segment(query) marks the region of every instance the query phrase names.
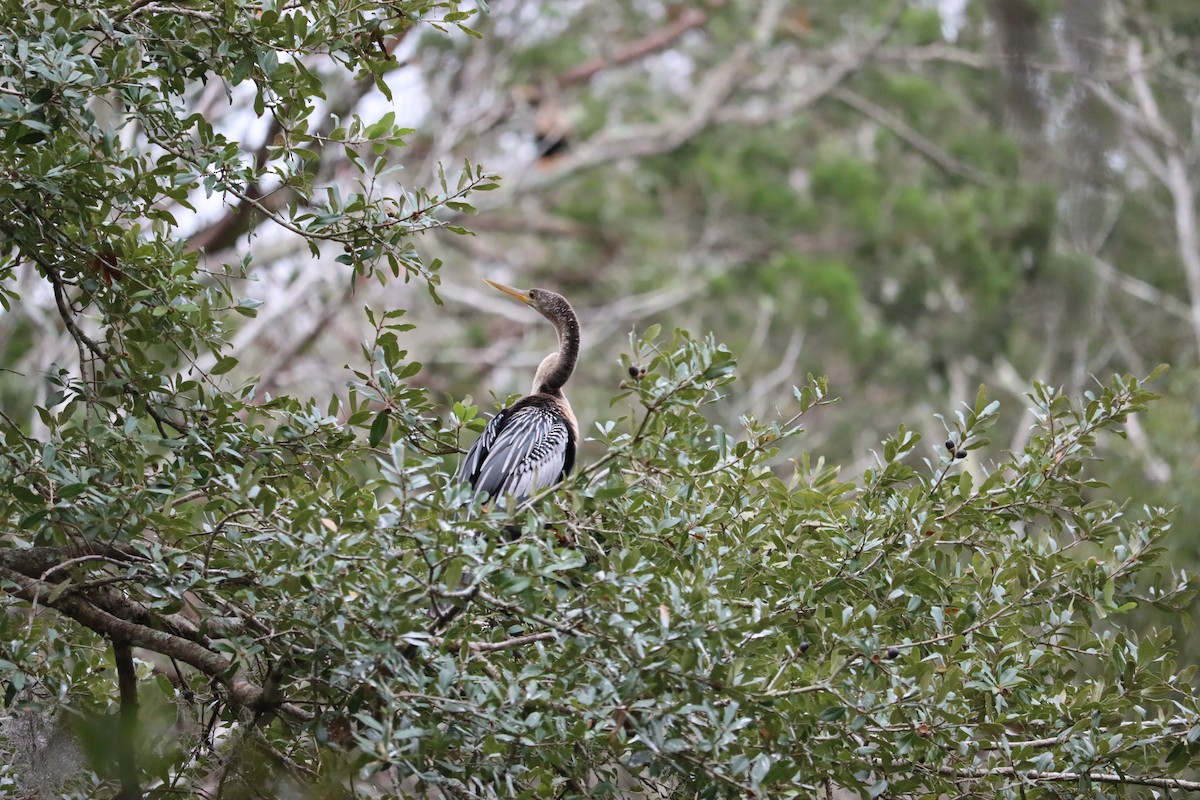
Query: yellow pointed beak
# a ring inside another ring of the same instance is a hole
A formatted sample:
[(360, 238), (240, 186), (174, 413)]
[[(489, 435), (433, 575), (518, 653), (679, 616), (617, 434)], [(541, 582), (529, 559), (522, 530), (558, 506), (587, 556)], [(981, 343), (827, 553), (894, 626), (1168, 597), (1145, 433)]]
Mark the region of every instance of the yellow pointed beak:
[(498, 290), (528, 305), (533, 306), (533, 302), (528, 293), (520, 291), (502, 284), (490, 280), (484, 279), (484, 282)]

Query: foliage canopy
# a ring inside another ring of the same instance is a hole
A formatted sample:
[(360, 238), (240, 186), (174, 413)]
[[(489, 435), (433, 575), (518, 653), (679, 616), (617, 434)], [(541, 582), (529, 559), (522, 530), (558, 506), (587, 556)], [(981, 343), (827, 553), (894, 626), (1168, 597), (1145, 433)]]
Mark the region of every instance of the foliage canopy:
[[(191, 3), (177, 7), (113, 1), (5, 7), (11, 23), (0, 33), (0, 297), (6, 309), (47, 291), (76, 351), (20, 380), (52, 382), (49, 400), (23, 410), (20, 391), (7, 394), (0, 465), (3, 727), (0, 787), (29, 795), (404, 796), (823, 796), (834, 789), (869, 796), (1022, 797), (1200, 789), (1187, 775), (1200, 741), (1200, 715), (1189, 669), (1177, 666), (1168, 631), (1137, 635), (1124, 620), (1141, 603), (1172, 610), (1191, 596), (1186, 577), (1155, 565), (1170, 523), (1165, 511), (1116, 502), (1090, 472), (1094, 445), (1153, 399), (1141, 380), (1125, 375), (1077, 399), (1034, 385), (1034, 430), (1023, 450), (978, 463), (1000, 406), (981, 389), (974, 404), (947, 417), (945, 447), (901, 427), (854, 482), (818, 458), (780, 463), (780, 446), (801, 436), (804, 418), (832, 402), (824, 379), (807, 378), (773, 420), (742, 416), (740, 431), (725, 430), (707, 413), (735, 378), (734, 356), (713, 338), (651, 329), (631, 336), (622, 366), (636, 373), (591, 432), (599, 457), (525, 509), (481, 505), (450, 480), (449, 463), (487, 410), (465, 401), (443, 412), (418, 383), (404, 310), (366, 309), (373, 332), (348, 370), (349, 392), (320, 399), (266, 395), (243, 373), (230, 341), (260, 305), (244, 289), (252, 261), (215, 264), (187, 244), (175, 214), (215, 197), (235, 208), (254, 233), (283, 228), (351, 280), (419, 280), (436, 296), (440, 265), (417, 256), (412, 236), (454, 223), (497, 179), (470, 162), (434, 187), (387, 198), (380, 189), (408, 135), (390, 111), (377, 120), (341, 119), (326, 73), (349, 72), (386, 90), (393, 43), (420, 25), (454, 29), (471, 21), (471, 9), (454, 2)], [(245, 83), (268, 133), (258, 150), (180, 107), (208, 83), (214, 104)], [(799, 274), (840, 302), (855, 279), (838, 264), (777, 263), (782, 282)], [(343, 151), (353, 175), (324, 173), (324, 152)], [(944, 246), (973, 252), (969, 219)], [(860, 165), (828, 159), (824, 171), (860, 170)]]

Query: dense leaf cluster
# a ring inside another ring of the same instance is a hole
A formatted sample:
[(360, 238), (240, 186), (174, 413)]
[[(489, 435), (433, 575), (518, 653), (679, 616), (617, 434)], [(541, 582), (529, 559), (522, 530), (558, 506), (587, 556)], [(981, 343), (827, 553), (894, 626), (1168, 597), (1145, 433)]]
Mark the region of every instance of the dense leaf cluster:
[[(6, 308), (22, 302), (19, 273), (34, 271), (77, 351), (28, 379), (54, 382), (49, 400), (26, 410), (20, 396), (0, 414), (0, 685), (0, 789), (42, 795), (314, 796), (826, 796), (838, 790), (868, 796), (1012, 797), (1200, 788), (1186, 775), (1200, 740), (1200, 714), (1188, 670), (1176, 667), (1168, 633), (1135, 634), (1122, 620), (1139, 603), (1173, 609), (1191, 594), (1186, 577), (1154, 566), (1170, 524), (1165, 511), (1115, 504), (1088, 471), (1097, 436), (1119, 429), (1153, 397), (1138, 378), (1120, 377), (1082, 399), (1034, 386), (1035, 427), (1025, 449), (989, 464), (975, 456), (1000, 408), (985, 395), (947, 419), (945, 447), (900, 427), (859, 480), (809, 456), (780, 463), (784, 443), (803, 449), (803, 421), (831, 401), (825, 380), (808, 378), (771, 420), (743, 416), (735, 432), (711, 421), (735, 375), (734, 356), (711, 336), (634, 334), (622, 365), (630, 374), (608, 417), (584, 427), (601, 455), (523, 508), (474, 496), (451, 478), (454, 459), (490, 410), (466, 401), (441, 411), (416, 381), (423, 366), (409, 357), (404, 310), (366, 310), (373, 332), (347, 373), (348, 393), (320, 401), (261, 393), (228, 346), (239, 320), (256, 313), (239, 280), (253, 265), (203, 263), (171, 212), (215, 195), (264, 228), (283, 229), (356, 274), (438, 280), (412, 249), (412, 233), (446, 225), (470, 192), (495, 186), (478, 166), (398, 202), (374, 189), (406, 134), (393, 119), (339, 121), (323, 91), (326, 70), (377, 77), (389, 67), (389, 47), (419, 22), (454, 27), (468, 18), (456, 2), (190, 3), (168, 11), (155, 4), (110, 2), (24, 7), (0, 35), (0, 287)], [(229, 89), (252, 82), (251, 108), (272, 133), (256, 152), (178, 105), (205, 80)], [(355, 179), (322, 174), (322, 147), (350, 148)]]

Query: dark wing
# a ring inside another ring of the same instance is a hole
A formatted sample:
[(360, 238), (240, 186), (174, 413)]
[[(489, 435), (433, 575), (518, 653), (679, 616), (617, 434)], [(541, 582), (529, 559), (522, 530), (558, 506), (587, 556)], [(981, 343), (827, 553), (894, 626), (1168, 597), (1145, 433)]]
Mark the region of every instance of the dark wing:
[(558, 482), (573, 466), (575, 445), (574, 436), (566, 420), (552, 408), (541, 405), (527, 405), (517, 404), (494, 418), (479, 440), (483, 442), (494, 424), (496, 429), (480, 454), (478, 469), (474, 468), (472, 460), (479, 442), (468, 455), (463, 472), (477, 492), (487, 492), (490, 497), (512, 494), (519, 503), (539, 490)]

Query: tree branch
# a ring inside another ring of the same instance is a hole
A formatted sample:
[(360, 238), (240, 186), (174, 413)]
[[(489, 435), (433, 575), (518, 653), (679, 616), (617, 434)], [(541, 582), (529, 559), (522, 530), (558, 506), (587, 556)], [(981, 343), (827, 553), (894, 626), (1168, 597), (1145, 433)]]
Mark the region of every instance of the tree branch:
[(132, 561), (138, 555), (131, 547), (117, 544), (104, 544), (97, 542), (60, 546), (18, 547), (0, 548), (0, 567), (16, 571), (30, 577), (37, 578), (72, 560), (92, 557)]
[[(70, 592), (53, 595), (49, 586), (12, 570), (0, 566), (0, 581), (12, 584), (3, 588), (8, 594), (30, 602), (53, 608), (93, 631), (115, 641), (120, 640), (128, 644), (168, 656), (195, 668), (224, 686), (235, 703), (256, 712), (267, 712), (277, 709), (294, 718), (307, 721), (315, 718), (311, 712), (288, 703), (275, 703), (263, 688), (239, 674), (239, 667), (228, 659), (210, 650), (197, 642), (124, 619), (100, 608), (88, 599)], [(139, 612), (133, 603), (124, 600), (125, 608), (119, 608), (122, 602), (114, 596), (108, 598), (107, 604), (125, 612), (122, 616), (133, 617)]]
[[(1092, 257), (1091, 262), (1099, 279), (1111, 284), (1125, 293), (1165, 313), (1182, 320), (1190, 321), (1191, 309), (1187, 303), (1141, 279), (1120, 271), (1113, 265), (1099, 257)], [(1017, 396), (1023, 396), (1023, 391)]]
[(115, 744), (121, 788), (116, 800), (141, 800), (142, 794), (138, 772), (136, 754), (136, 743), (138, 723), (137, 679), (131, 648), (127, 642), (113, 637), (112, 642), (113, 655), (117, 673), (120, 701), (119, 726)]
[(1190, 297), (1190, 319), (1197, 345), (1200, 349), (1200, 233), (1197, 222), (1196, 191), (1191, 179), (1185, 152), (1163, 119), (1158, 103), (1147, 80), (1140, 41), (1134, 39), (1128, 44), (1127, 61), (1130, 72), (1130, 80), (1143, 113), (1158, 129), (1169, 132), (1164, 138), (1165, 148), (1166, 186), (1172, 197), (1178, 249)]
[[(69, 565), (95, 560), (117, 565), (137, 563), (146, 560), (132, 547), (127, 545), (88, 542), (63, 546), (53, 546), (0, 548), (0, 568), (11, 570), (44, 585), (52, 574)], [(208, 639), (204, 631), (191, 620), (181, 614), (158, 614), (144, 604), (128, 598), (112, 589), (100, 588), (88, 593), (87, 600), (98, 608), (127, 621), (154, 628), (163, 629), (174, 636), (190, 640), (207, 647)]]
[[(1090, 85), (1093, 94), (1117, 113), (1129, 131), (1130, 148), (1156, 178), (1164, 185), (1171, 197), (1177, 247), (1191, 303), (1187, 305), (1187, 316), (1197, 348), (1200, 348), (1200, 224), (1197, 219), (1196, 187), (1191, 179), (1187, 152), (1165, 119), (1146, 75), (1147, 71), (1140, 42), (1134, 38), (1127, 45), (1126, 60), (1130, 84), (1137, 106), (1120, 98), (1105, 84), (1093, 80)], [(1161, 153), (1137, 133), (1144, 133), (1161, 147)]]
[[(543, 631), (493, 642), (483, 641), (467, 641), (466, 645), (470, 651), (475, 653), (494, 652), (517, 648), (536, 642), (554, 640), (558, 639), (561, 634), (548, 631)], [(441, 637), (434, 637), (431, 641), (438, 645), (449, 644), (455, 647), (461, 646), (462, 640), (448, 640)]]
[(800, 91), (778, 97), (778, 89), (774, 90), (770, 102), (722, 109), (716, 116), (716, 121), (746, 124), (763, 124), (790, 118), (832, 92), (874, 56), (894, 29), (905, 6), (898, 2), (889, 13), (887, 18), (870, 36), (851, 46), (834, 48), (823, 57), (812, 59), (832, 64), (825, 71), (802, 86)]
[(1083, 779), (1098, 783), (1148, 786), (1167, 789), (1180, 789), (1190, 791), (1200, 791), (1200, 781), (1196, 781), (1165, 777), (1109, 773), (1085, 772), (1048, 772), (1021, 769), (1009, 766), (983, 767), (970, 767), (936, 766), (935, 771), (939, 774), (958, 779), (979, 779), (993, 777), (1011, 777), (1035, 783), (1077, 783)]
[[(611, 56), (592, 59), (569, 70), (559, 76), (556, 81), (560, 87), (571, 86), (585, 82), (599, 72), (610, 67), (626, 65), (665, 48), (687, 32), (707, 24), (710, 17), (709, 12), (698, 8), (688, 8), (666, 27), (645, 36), (632, 42)], [(720, 0), (709, 4), (712, 9), (724, 5), (725, 0)]]
[(864, 97), (843, 87), (838, 87), (832, 93), (832, 97), (867, 117), (892, 133), (944, 172), (984, 186), (993, 186), (996, 182), (983, 172), (954, 158), (944, 150), (909, 126), (901, 119), (885, 109)]
[[(33, 258), (45, 272), (52, 285), (55, 301), (61, 318), (69, 333), (81, 347), (84, 347), (103, 363), (109, 364), (112, 356), (94, 340), (84, 333), (74, 320), (74, 314), (66, 294), (66, 283), (54, 264), (47, 259), (34, 254)], [(180, 433), (186, 433), (188, 429), (186, 425), (177, 422), (154, 408), (148, 396), (145, 400), (145, 410), (159, 426), (164, 438), (167, 436), (163, 426), (169, 427)], [(133, 398), (140, 394), (131, 381), (125, 380), (121, 388)], [(80, 374), (85, 367), (81, 352)]]
[(564, 175), (597, 166), (617, 159), (644, 157), (672, 151), (693, 138), (710, 124), (717, 112), (741, 82), (749, 66), (752, 48), (747, 45), (740, 48), (723, 63), (711, 70), (698, 81), (688, 112), (659, 124), (631, 126), (619, 135), (612, 137), (596, 137), (580, 145), (574, 153), (556, 162), (556, 167), (544, 173), (544, 182), (558, 180)]

